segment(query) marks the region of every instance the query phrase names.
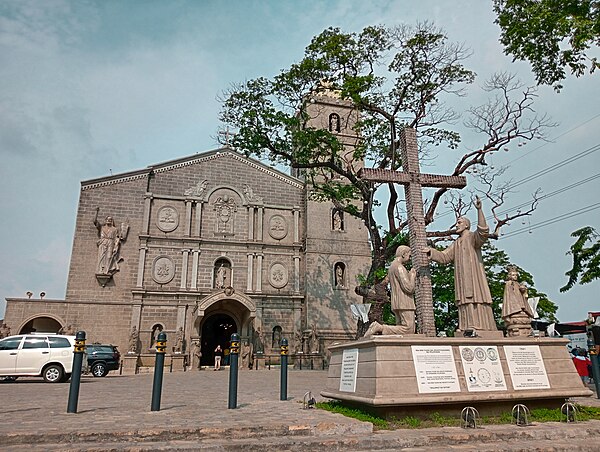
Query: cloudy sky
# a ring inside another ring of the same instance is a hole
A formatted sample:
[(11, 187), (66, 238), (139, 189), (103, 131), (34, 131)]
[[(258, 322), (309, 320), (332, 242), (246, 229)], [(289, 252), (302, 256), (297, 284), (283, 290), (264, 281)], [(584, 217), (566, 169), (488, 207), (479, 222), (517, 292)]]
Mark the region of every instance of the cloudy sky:
[[(122, 1), (0, 0), (0, 211), (0, 318), (4, 309), (4, 298), (25, 296), (26, 291), (45, 292), (49, 298), (64, 298), (77, 206), (80, 181), (136, 169), (217, 147), (219, 94), (233, 83), (261, 76), (272, 76), (299, 59), (312, 36), (332, 25), (347, 31), (360, 31), (364, 26), (377, 24), (392, 25), (428, 20), (444, 28), (451, 40), (461, 42), (474, 51), (466, 65), (478, 73), (478, 79), (458, 108), (481, 102), (483, 81), (496, 71), (513, 71), (527, 84), (534, 84), (528, 66), (503, 55), (490, 1), (332, 1), (190, 1)], [(545, 87), (539, 89), (536, 110), (547, 113), (560, 124), (547, 135), (551, 142), (530, 143), (494, 158), (493, 165), (508, 165), (506, 178), (516, 182), (541, 173), (531, 181), (515, 185), (506, 207), (521, 205), (538, 187), (548, 196), (529, 220), (512, 224), (497, 245), (506, 250), (513, 261), (535, 275), (536, 286), (558, 304), (560, 321), (583, 320), (590, 309), (600, 311), (597, 282), (561, 295), (558, 290), (566, 281), (564, 274), (570, 267), (570, 257), (565, 255), (571, 243), (570, 232), (585, 225), (600, 227), (598, 130), (600, 126), (598, 75), (568, 80), (560, 95)], [(484, 137), (468, 136), (458, 151), (447, 150), (431, 170), (448, 173), (461, 153), (484, 142)], [(449, 226), (451, 216), (446, 216), (441, 226)]]

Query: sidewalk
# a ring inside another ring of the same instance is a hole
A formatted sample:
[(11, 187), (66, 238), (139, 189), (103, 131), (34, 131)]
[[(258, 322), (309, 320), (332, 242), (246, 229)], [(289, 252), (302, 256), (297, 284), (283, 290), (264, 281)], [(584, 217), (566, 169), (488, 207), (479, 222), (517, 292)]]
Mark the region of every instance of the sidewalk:
[[(489, 426), (479, 429), (443, 428), (373, 432), (372, 425), (322, 410), (303, 410), (302, 398), (309, 390), (317, 400), (322, 400), (319, 394), (326, 382), (326, 371), (290, 371), (288, 375), (288, 401), (279, 401), (279, 370), (240, 371), (238, 389), (238, 409), (227, 409), (229, 370), (164, 374), (161, 411), (150, 412), (153, 375), (118, 376), (112, 374), (105, 378), (82, 377), (77, 414), (66, 414), (69, 384), (48, 384), (39, 379), (20, 379), (14, 383), (0, 383), (0, 398), (3, 408), (3, 420), (0, 424), (0, 442), (3, 451), (82, 450), (189, 450), (207, 449), (232, 450), (311, 450), (323, 448), (334, 450), (397, 450), (407, 447), (423, 450), (437, 449), (470, 450), (477, 444), (477, 450), (599, 450), (600, 421), (571, 424), (552, 423), (520, 428), (511, 425)], [(588, 398), (576, 402), (600, 407), (599, 399)], [(526, 449), (509, 449), (509, 443), (521, 447), (524, 440)], [(545, 443), (554, 449), (531, 449)]]

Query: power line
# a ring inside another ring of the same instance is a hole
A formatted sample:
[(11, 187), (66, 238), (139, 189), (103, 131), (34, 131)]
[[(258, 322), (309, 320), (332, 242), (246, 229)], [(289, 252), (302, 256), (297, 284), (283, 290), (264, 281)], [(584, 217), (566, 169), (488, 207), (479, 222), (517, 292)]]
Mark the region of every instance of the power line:
[(541, 228), (555, 223), (561, 221), (592, 211), (596, 209), (600, 208), (600, 202), (560, 215), (524, 228), (518, 229), (517, 230), (500, 237), (502, 238), (506, 238), (510, 237), (526, 232)]

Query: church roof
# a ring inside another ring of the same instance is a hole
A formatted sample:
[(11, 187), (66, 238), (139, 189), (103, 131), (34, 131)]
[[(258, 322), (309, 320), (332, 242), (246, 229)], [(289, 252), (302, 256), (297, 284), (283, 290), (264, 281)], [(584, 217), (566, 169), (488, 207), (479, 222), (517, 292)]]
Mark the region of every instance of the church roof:
[(263, 172), (295, 187), (300, 188), (304, 187), (304, 182), (296, 178), (263, 163), (258, 160), (244, 156), (231, 148), (227, 146), (217, 149), (151, 165), (146, 168), (87, 180), (81, 182), (82, 190), (90, 189), (102, 186), (111, 185), (138, 179), (147, 178), (149, 174), (154, 173), (164, 172), (216, 159), (225, 158), (234, 159), (247, 165), (261, 172)]

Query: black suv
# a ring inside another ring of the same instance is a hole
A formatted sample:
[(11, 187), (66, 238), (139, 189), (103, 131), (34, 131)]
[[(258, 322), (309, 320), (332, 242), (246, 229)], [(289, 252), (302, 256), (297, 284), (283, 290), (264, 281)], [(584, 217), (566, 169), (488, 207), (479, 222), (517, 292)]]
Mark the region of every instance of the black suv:
[(88, 366), (91, 372), (94, 377), (103, 377), (107, 375), (110, 370), (118, 370), (120, 366), (120, 353), (116, 346), (111, 345), (93, 344), (87, 344), (86, 348), (88, 359)]

